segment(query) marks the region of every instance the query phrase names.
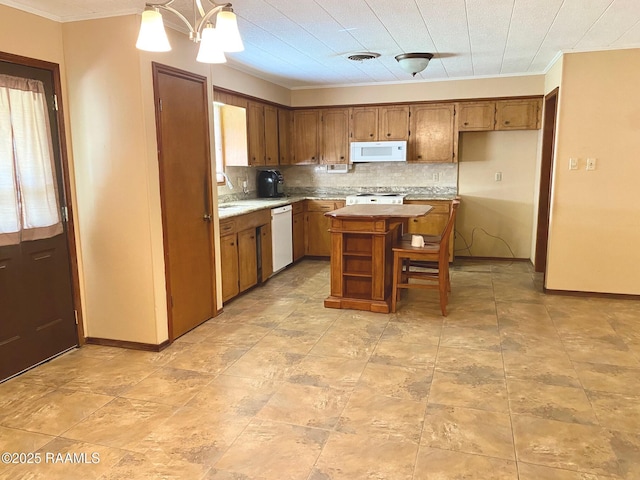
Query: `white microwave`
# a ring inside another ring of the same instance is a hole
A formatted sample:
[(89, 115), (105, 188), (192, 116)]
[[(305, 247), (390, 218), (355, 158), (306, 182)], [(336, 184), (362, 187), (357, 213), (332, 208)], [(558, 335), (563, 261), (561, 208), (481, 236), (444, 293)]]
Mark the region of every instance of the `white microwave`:
[(351, 142), (350, 159), (350, 163), (375, 162), (393, 162), (406, 161), (407, 141), (381, 141), (379, 142)]

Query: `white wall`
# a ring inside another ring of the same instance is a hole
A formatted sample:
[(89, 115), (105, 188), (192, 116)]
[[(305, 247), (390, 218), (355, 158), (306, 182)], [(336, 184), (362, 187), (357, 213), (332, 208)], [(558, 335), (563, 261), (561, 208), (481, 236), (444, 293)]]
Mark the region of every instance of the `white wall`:
[(297, 107), (312, 106), (341, 105), (380, 103), (393, 103), (413, 101), (431, 101), (487, 98), (537, 95), (542, 94), (544, 85), (544, 75), (531, 75), (529, 76), (520, 76), (444, 81), (425, 81), (397, 84), (386, 84), (337, 87), (296, 89), (291, 92), (291, 105)]
[[(539, 130), (520, 131), (465, 132), (460, 135), (460, 151), (458, 184), (461, 201), (456, 222), (456, 255), (465, 256), (530, 258), (532, 233), (537, 155)], [(502, 181), (496, 181), (495, 176), (499, 172), (502, 176)], [(465, 250), (470, 245), (471, 250)]]
[[(640, 135), (638, 127), (640, 118), (640, 49), (566, 54), (563, 61), (556, 143), (546, 285), (549, 289), (628, 294), (640, 294), (640, 220), (640, 190), (637, 183), (640, 178)], [(597, 158), (596, 171), (586, 171), (585, 163), (588, 157)], [(579, 158), (579, 170), (568, 170), (568, 162), (570, 157)]]

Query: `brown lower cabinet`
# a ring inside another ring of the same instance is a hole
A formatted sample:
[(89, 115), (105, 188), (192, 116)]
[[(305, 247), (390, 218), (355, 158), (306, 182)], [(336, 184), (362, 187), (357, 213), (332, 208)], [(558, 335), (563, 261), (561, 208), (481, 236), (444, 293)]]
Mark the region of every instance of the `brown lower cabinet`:
[(324, 256), (329, 257), (331, 254), (331, 236), (329, 230), (331, 223), (330, 218), (326, 217), (325, 213), (345, 206), (345, 201), (323, 200), (306, 200), (305, 227), (305, 255), (314, 256)]
[(305, 233), (304, 206), (304, 201), (292, 203), (292, 230), (293, 252), (293, 260), (294, 262), (301, 258), (305, 255), (305, 238), (304, 231)]
[[(225, 302), (257, 284), (265, 281), (273, 274), (272, 257), (271, 224), (270, 209), (260, 211), (225, 219), (220, 221), (220, 233), (222, 281), (222, 300)], [(339, 200), (306, 200), (292, 203), (292, 215), (293, 261), (298, 260), (306, 255), (310, 256), (331, 257), (331, 249), (330, 218), (325, 216), (327, 212), (344, 207), (346, 202)], [(451, 202), (443, 200), (407, 200), (406, 204), (426, 204), (435, 207), (426, 217), (410, 219), (407, 232), (434, 235), (440, 234), (445, 227), (449, 214)], [(261, 269), (258, 268), (258, 244), (261, 252)], [(453, 241), (450, 241), (450, 260), (453, 261)]]
[[(270, 209), (263, 210), (222, 220), (220, 222), (221, 244), (222, 298), (223, 302), (254, 286), (260, 281), (265, 281), (272, 273), (272, 258), (271, 223)], [(258, 256), (260, 252), (260, 258), (261, 272), (258, 268)], [(258, 244), (261, 248), (259, 253)]]

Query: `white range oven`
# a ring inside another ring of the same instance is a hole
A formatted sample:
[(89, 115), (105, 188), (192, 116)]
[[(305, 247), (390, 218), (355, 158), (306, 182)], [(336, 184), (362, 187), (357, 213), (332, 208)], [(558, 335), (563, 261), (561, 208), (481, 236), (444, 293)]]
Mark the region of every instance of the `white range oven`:
[(403, 204), (405, 195), (404, 194), (390, 193), (359, 193), (361, 194), (349, 195), (346, 198), (346, 205), (367, 204)]

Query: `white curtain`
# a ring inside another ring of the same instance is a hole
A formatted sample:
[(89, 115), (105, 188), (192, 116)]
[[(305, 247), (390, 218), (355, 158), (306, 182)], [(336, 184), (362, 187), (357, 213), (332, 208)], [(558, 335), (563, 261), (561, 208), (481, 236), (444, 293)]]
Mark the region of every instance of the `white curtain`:
[(15, 244), (24, 241), (48, 238), (62, 233), (63, 229), (59, 208), (53, 151), (44, 87), (41, 81), (4, 75), (0, 75), (0, 246)]

